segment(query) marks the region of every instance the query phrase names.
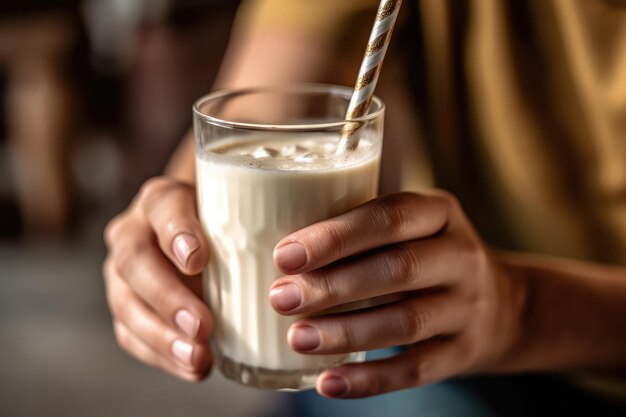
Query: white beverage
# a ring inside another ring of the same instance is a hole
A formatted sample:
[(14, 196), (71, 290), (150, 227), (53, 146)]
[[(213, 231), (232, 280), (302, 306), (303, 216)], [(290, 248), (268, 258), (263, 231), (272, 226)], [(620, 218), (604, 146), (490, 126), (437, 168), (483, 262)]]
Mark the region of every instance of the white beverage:
[(215, 320), (215, 326), (212, 344), (218, 365), (224, 374), (245, 384), (268, 388), (301, 388), (313, 386), (316, 377), (323, 369), (359, 358), (360, 354), (324, 355), (307, 355), (294, 352), (287, 344), (287, 330), (298, 317), (285, 317), (276, 313), (269, 302), (269, 290), (274, 280), (282, 275), (274, 266), (272, 255), (275, 245), (287, 235), (313, 223), (341, 214), (375, 197), (377, 193), (381, 141), (362, 139), (357, 150), (346, 157), (334, 156), (338, 137), (329, 135), (309, 135), (283, 138), (267, 134), (241, 139), (225, 139), (198, 151), (196, 160), (200, 217), (211, 245), (210, 261), (205, 274), (208, 301)]

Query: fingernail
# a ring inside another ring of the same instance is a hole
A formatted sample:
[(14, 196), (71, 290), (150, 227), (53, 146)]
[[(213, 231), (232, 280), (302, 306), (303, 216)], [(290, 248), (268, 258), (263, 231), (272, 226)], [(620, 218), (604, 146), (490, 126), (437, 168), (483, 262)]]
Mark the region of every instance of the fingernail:
[(186, 309), (183, 309), (178, 311), (175, 315), (175, 322), (180, 329), (190, 338), (194, 338), (197, 336), (200, 324), (200, 320), (197, 318)]
[(320, 346), (321, 340), (319, 330), (314, 327), (306, 325), (291, 328), (288, 335), (290, 343), (294, 348), (300, 351), (309, 351), (315, 349)]
[(285, 284), (272, 289), (270, 292), (270, 301), (274, 308), (280, 311), (285, 312), (292, 310), (300, 305), (302, 301), (301, 291), (297, 285), (293, 284)]
[(320, 388), (323, 394), (333, 397), (340, 397), (344, 395), (348, 392), (348, 384), (345, 378), (337, 375), (332, 375), (327, 377), (321, 382), (321, 386)]
[(189, 259), (190, 255), (199, 248), (199, 244), (198, 239), (194, 236), (190, 234), (185, 233), (181, 233), (174, 238), (173, 243), (173, 251), (178, 261), (181, 266), (186, 267)]
[(172, 345), (172, 352), (175, 357), (184, 365), (191, 368), (192, 364), (193, 347), (191, 344), (184, 342), (180, 340), (176, 340)]
[(306, 264), (307, 260), (307, 255), (304, 246), (297, 242), (293, 242), (275, 249), (274, 256), (276, 264), (280, 269), (287, 271), (295, 270)]

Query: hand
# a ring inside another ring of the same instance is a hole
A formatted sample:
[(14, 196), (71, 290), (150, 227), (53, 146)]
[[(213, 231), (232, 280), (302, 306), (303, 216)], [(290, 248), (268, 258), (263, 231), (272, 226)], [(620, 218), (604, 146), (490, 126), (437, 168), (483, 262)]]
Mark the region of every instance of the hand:
[[(350, 398), (368, 396), (430, 383), (453, 376), (477, 372), (497, 372), (503, 369), (521, 333), (521, 322), (526, 292), (522, 281), (499, 265), (473, 229), (455, 198), (444, 192), (438, 192), (434, 195), (396, 194), (374, 200), (349, 212), (298, 231), (279, 242), (274, 252), (275, 264), (287, 276), (276, 280), (270, 292), (270, 301), (278, 312), (285, 315), (308, 315), (292, 325), (288, 333), (288, 342), (295, 351), (311, 354), (327, 354), (370, 350), (399, 345), (408, 345), (407, 351), (395, 357), (358, 364), (347, 364), (326, 371), (318, 378), (317, 389), (324, 396)], [(400, 300), (365, 310), (315, 317), (315, 313), (346, 303), (394, 293), (403, 294)]]
[(194, 381), (204, 378), (208, 374), (211, 358), (207, 343), (212, 323), (208, 308), (201, 299), (201, 280), (198, 275), (206, 264), (208, 257), (208, 247), (196, 214), (195, 192), (193, 186), (163, 177), (147, 181), (129, 208), (111, 221), (105, 230), (105, 238), (109, 252), (103, 266), (103, 270), (108, 302), (113, 318), (114, 330), (118, 344), (131, 355), (149, 365), (157, 367), (185, 380)]

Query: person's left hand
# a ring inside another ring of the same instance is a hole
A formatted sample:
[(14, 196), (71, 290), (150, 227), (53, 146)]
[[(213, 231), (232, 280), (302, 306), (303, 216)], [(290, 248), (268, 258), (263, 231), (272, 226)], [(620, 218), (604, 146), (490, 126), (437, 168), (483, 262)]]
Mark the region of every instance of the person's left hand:
[[(402, 193), (375, 199), (347, 213), (297, 231), (279, 242), (274, 252), (275, 264), (286, 276), (276, 280), (270, 292), (270, 301), (278, 312), (285, 315), (307, 315), (290, 326), (288, 343), (296, 351), (309, 354), (330, 354), (370, 350), (408, 344), (408, 350), (397, 356), (376, 361), (343, 365), (326, 371), (317, 380), (317, 391), (328, 397), (356, 398), (427, 384), (453, 376), (477, 372), (499, 372), (510, 364), (509, 360), (522, 334), (522, 318), (526, 295), (525, 283), (498, 263), (495, 255), (481, 241), (455, 198), (446, 192), (435, 191), (433, 195)], [(403, 294), (399, 301), (364, 310), (331, 315), (314, 315), (334, 306), (394, 293)]]

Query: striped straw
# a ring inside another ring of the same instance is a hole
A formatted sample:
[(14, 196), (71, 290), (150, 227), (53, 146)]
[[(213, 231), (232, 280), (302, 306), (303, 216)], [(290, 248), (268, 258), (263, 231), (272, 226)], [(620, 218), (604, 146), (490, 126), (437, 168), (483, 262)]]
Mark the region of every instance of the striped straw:
[[(352, 97), (347, 110), (345, 120), (351, 120), (365, 115), (369, 108), (391, 37), (402, 0), (381, 0), (359, 73)], [(342, 136), (337, 149), (337, 154), (343, 154), (357, 148), (359, 139), (355, 133), (361, 125), (355, 122), (346, 124), (342, 131)]]

